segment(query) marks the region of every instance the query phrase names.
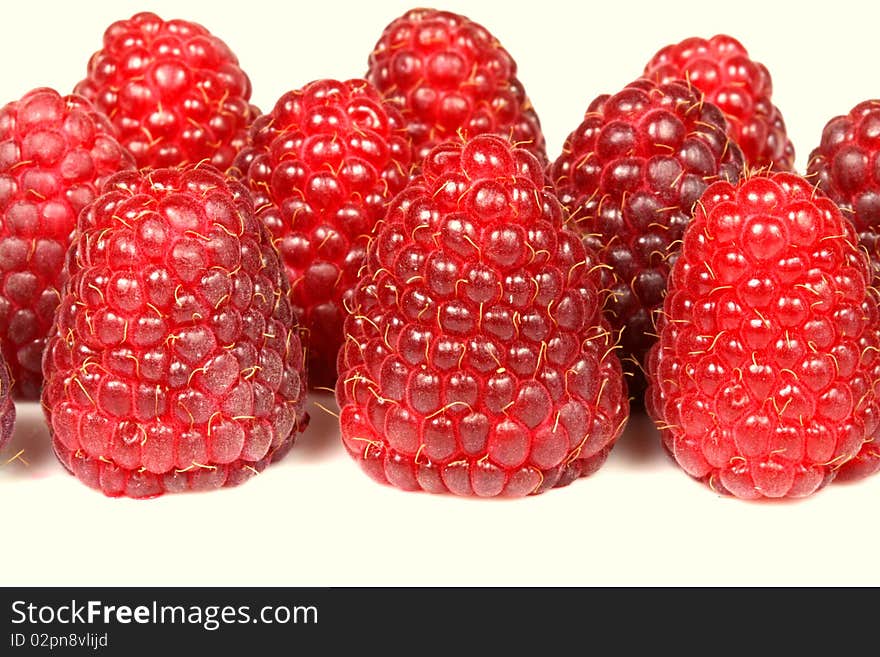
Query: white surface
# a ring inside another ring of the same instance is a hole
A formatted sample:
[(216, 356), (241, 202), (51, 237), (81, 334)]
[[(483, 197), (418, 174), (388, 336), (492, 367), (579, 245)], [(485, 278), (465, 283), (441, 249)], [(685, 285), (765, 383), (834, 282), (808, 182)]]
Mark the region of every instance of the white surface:
[[(237, 489), (140, 501), (106, 499), (67, 475), (53, 457), (38, 405), (20, 405), (16, 437), (0, 463), (22, 449), (29, 465), (16, 460), (0, 468), (0, 505), (4, 527), (0, 551), (0, 585), (385, 585), (804, 584), (879, 585), (880, 573), (873, 565), (880, 540), (877, 518), (880, 477), (852, 485), (832, 485), (805, 501), (761, 504), (722, 498), (689, 479), (663, 455), (649, 420), (635, 416), (605, 466), (593, 477), (531, 499), (482, 501), (406, 493), (372, 483), (343, 452), (334, 418), (310, 404), (312, 424), (287, 459)], [(696, 2), (516, 3), (469, 0), (443, 4), (488, 26), (517, 59), (521, 78), (542, 120), (552, 158), (593, 97), (618, 89), (636, 77), (657, 48), (685, 37), (725, 32), (737, 37), (773, 74), (776, 104), (783, 110), (801, 170), (826, 121), (861, 100), (880, 96), (876, 65), (876, 27), (880, 12), (868, 3), (838, 1), (819, 10), (743, 0), (729, 5)], [(44, 2), (5, 6), (0, 42), (0, 99), (5, 103), (42, 84), (67, 92), (81, 78), (107, 24), (143, 9), (203, 23), (233, 47), (254, 85), (254, 102), (268, 110), (282, 92), (321, 77), (356, 77), (364, 74), (367, 56), (385, 25), (412, 5), (406, 2), (187, 2)]]

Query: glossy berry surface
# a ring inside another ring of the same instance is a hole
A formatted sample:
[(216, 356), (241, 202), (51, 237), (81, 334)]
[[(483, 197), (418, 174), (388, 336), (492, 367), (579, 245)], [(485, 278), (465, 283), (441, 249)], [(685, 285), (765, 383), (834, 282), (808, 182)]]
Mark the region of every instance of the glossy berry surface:
[(490, 133), (498, 134), (533, 152), (541, 162), (546, 162), (546, 147), (539, 120), (518, 78), (516, 62), (487, 29), (465, 17), (450, 12), (420, 8), (411, 10), (387, 26), (369, 58), (367, 78), (376, 88), (401, 109), (420, 162), (435, 145), (444, 140)]
[(107, 181), (102, 194), (81, 213), (76, 243), (67, 260), (70, 271), (45, 357), (43, 403), (58, 458), (78, 478), (109, 496), (152, 497), (168, 492), (209, 489), (238, 484), (285, 454), (305, 420), (302, 409), (305, 392), (302, 350), (282, 265), (254, 211), (246, 188), (207, 165), (121, 173)]
[(651, 353), (648, 405), (660, 428), (666, 448), (689, 475), (707, 482), (714, 490), (747, 499), (807, 496), (832, 479), (878, 433), (878, 386), (880, 379), (877, 294), (869, 285), (868, 261), (858, 247), (853, 229), (833, 203), (797, 175), (780, 173), (769, 177), (752, 177), (736, 187), (723, 181), (711, 186), (702, 198), (670, 280), (670, 288), (659, 323), (660, 341)]
[(562, 153), (549, 170), (562, 204), (570, 211), (573, 224), (607, 267), (602, 269), (604, 288), (610, 292), (605, 312), (613, 328), (622, 331), (623, 356), (641, 363), (655, 338), (653, 312), (662, 306), (668, 274), (686, 227), (692, 216), (693, 205), (709, 184), (719, 179), (737, 181), (744, 167), (740, 149), (726, 137), (724, 119), (718, 108), (702, 99), (682, 82), (657, 84), (641, 78), (613, 96), (601, 95), (590, 104), (581, 125), (567, 137)]
[(268, 228), (281, 255), (291, 285), (293, 307), (306, 334), (310, 386), (335, 387), (337, 355), (342, 342), (345, 307), (359, 278), (367, 241), (394, 195), (402, 189), (409, 177), (412, 152), (399, 110), (383, 100), (376, 90), (365, 80), (320, 80), (281, 96), (272, 112), (256, 120), (251, 133), (251, 143), (236, 159), (235, 168), (252, 192), (258, 216)]
[(880, 278), (880, 100), (869, 100), (858, 104), (848, 114), (831, 119), (824, 128), (819, 146), (811, 153), (808, 166), (808, 178), (834, 201), (854, 224), (861, 244), (867, 251), (871, 259), (875, 284)]
[(80, 210), (96, 196), (101, 185), (111, 174), (135, 167), (132, 158), (116, 141), (113, 126), (85, 99), (76, 95), (62, 96), (52, 89), (38, 88), (0, 109), (0, 346), (12, 373), (17, 397), (38, 400), (42, 383), (41, 359), (63, 281), (63, 263)]
[(13, 432), (16, 414), (12, 396), (11, 387), (12, 381), (7, 367), (2, 355), (0, 353), (0, 451), (4, 448), (11, 438)]
[(161, 168), (206, 161), (225, 171), (246, 141), (248, 127), (259, 111), (249, 103), (252, 84), (228, 46), (201, 25), (181, 20), (165, 21), (153, 13), (141, 12), (128, 19), (115, 22), (104, 33), (103, 48), (92, 55), (88, 64), (87, 77), (76, 85), (76, 92), (92, 100), (100, 110), (106, 113), (118, 130), (121, 143), (134, 154), (138, 167)]
[(447, 142), (436, 147), (424, 162), (423, 172), (392, 203), (389, 213), (369, 247), (365, 275), (355, 292), (352, 311), (345, 324), (347, 340), (340, 355), (337, 392), (343, 441), (347, 450), (374, 479), (405, 489), (482, 496), (522, 496), (543, 491), (592, 473), (602, 464), (627, 419), (628, 401), (612, 334), (602, 319), (594, 269), (597, 263), (576, 234), (562, 229), (562, 208), (545, 187), (542, 167), (534, 156), (499, 137), (485, 135), (466, 142)]
[(730, 36), (721, 34), (708, 39), (693, 37), (661, 49), (646, 66), (644, 75), (659, 82), (685, 79), (722, 110), (726, 118), (729, 136), (741, 147), (749, 168), (766, 168), (773, 171), (794, 171), (794, 148), (788, 137), (781, 111), (772, 103), (772, 79), (766, 66), (751, 59), (747, 51), (739, 41)]

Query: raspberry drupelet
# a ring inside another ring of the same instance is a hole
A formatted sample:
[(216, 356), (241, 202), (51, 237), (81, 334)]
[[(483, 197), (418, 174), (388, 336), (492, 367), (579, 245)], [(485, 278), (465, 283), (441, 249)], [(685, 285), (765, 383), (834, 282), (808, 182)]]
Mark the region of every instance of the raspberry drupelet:
[(739, 145), (750, 168), (764, 168), (773, 171), (794, 171), (794, 148), (788, 137), (781, 111), (772, 103), (772, 79), (766, 66), (751, 59), (743, 45), (731, 36), (720, 34), (708, 39), (692, 37), (659, 50), (647, 65), (644, 72), (644, 76), (662, 83), (683, 78), (705, 95), (706, 99), (719, 107), (725, 115), (729, 136)]
[(44, 359), (43, 404), (58, 459), (78, 478), (109, 496), (152, 497), (168, 492), (209, 489), (238, 484), (285, 454), (307, 419), (303, 412), (305, 389), (302, 349), (283, 268), (265, 230), (255, 216), (247, 189), (208, 165), (119, 173), (107, 182), (101, 195), (81, 213), (75, 246), (68, 255), (69, 274)]
[(199, 24), (182, 20), (164, 20), (152, 13), (143, 12), (111, 24), (104, 33), (103, 48), (90, 57), (86, 78), (76, 85), (75, 91), (93, 101), (100, 110), (107, 114), (118, 130), (121, 143), (132, 153), (139, 167), (162, 168), (207, 161), (222, 171), (228, 168), (246, 141), (248, 128), (260, 111), (250, 104), (251, 82), (240, 66), (236, 56), (224, 42)]
[(486, 133), (497, 134), (534, 153), (543, 164), (547, 161), (545, 142), (538, 118), (517, 76), (516, 63), (495, 37), (481, 25), (461, 15), (433, 9), (418, 8), (410, 10), (387, 26), (369, 58), (367, 78), (376, 88), (401, 109), (416, 151), (416, 160), (419, 164), (435, 144), (461, 135), (472, 137)]
[(368, 250), (366, 267), (345, 325), (347, 340), (340, 354), (337, 390), (344, 446), (372, 478), (404, 489), (482, 496), (522, 496), (565, 485), (600, 468), (628, 417), (628, 400), (613, 336), (601, 315), (594, 256), (576, 234), (562, 228), (563, 211), (554, 195), (544, 187), (544, 170), (535, 156), (499, 137), (486, 135), (463, 142), (446, 142), (434, 148), (424, 162), (423, 172), (395, 199)]
[(63, 280), (63, 265), (80, 210), (96, 196), (100, 187), (109, 176), (122, 170), (134, 168), (134, 161), (115, 139), (115, 130), (105, 116), (83, 97), (75, 95), (63, 96), (50, 88), (37, 88), (0, 109), (0, 346), (12, 373), (15, 396), (26, 399), (38, 399), (42, 384), (41, 361)]
[(410, 173), (412, 150), (400, 113), (365, 80), (319, 80), (283, 95), (270, 113), (259, 118), (253, 125), (249, 145), (237, 157), (233, 171), (250, 186), (259, 219), (267, 226), (280, 253), (291, 284), (293, 307), (306, 334), (306, 345), (310, 386), (335, 387), (337, 357), (343, 338), (344, 307), (358, 281), (367, 242), (377, 222), (383, 217), (391, 200), (406, 184)]
[(807, 496), (834, 478), (861, 451), (872, 445), (880, 425), (880, 344), (878, 340), (878, 296), (869, 285), (869, 267), (852, 227), (830, 200), (818, 194), (808, 182), (792, 173), (748, 178), (737, 186), (721, 181), (708, 188), (698, 205), (694, 221), (686, 231), (682, 253), (671, 273), (669, 291), (658, 325), (659, 341), (651, 353), (647, 406), (660, 427), (665, 447), (688, 474), (709, 484), (714, 490), (746, 499)]
[[(590, 105), (580, 126), (568, 136), (561, 154), (549, 171), (563, 205), (571, 212), (571, 223), (607, 267), (602, 269), (602, 287), (609, 292), (605, 313), (614, 329), (621, 330), (624, 361), (643, 366), (646, 353), (655, 340), (653, 313), (662, 306), (669, 269), (676, 257), (685, 228), (692, 217), (693, 206), (707, 186), (718, 179), (737, 181), (744, 171), (741, 150), (727, 137), (722, 112), (682, 82), (657, 84), (643, 78), (632, 83), (616, 94), (599, 96)], [(631, 367), (636, 376), (632, 387), (637, 390), (642, 387), (639, 367)]]

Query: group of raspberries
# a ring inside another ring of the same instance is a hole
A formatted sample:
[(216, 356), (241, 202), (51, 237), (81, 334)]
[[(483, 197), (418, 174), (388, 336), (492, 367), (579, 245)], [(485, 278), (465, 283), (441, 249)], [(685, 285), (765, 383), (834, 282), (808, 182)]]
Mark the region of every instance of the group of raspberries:
[(766, 70), (732, 37), (692, 38), (659, 50), (635, 81), (593, 101), (556, 160), (549, 161), (539, 119), (516, 75), (514, 59), (485, 28), (458, 14), (417, 8), (391, 22), (372, 51), (365, 79), (315, 81), (282, 95), (267, 114), (250, 104), (251, 82), (226, 44), (199, 24), (141, 13), (111, 25), (71, 95), (40, 87), (0, 109), (0, 346), (0, 447), (12, 434), (14, 399), (41, 399), (57, 457), (78, 479), (110, 496), (148, 497), (238, 484), (285, 455), (307, 423), (304, 405), (307, 389), (335, 388), (343, 446), (373, 479), (404, 489), (489, 497), (537, 494), (597, 471), (625, 427), (631, 400), (644, 406), (657, 423), (665, 449), (686, 472), (718, 492), (748, 499), (807, 496), (833, 480), (855, 479), (880, 471), (880, 297), (880, 100), (866, 101), (828, 123), (804, 178), (793, 171), (794, 153)]

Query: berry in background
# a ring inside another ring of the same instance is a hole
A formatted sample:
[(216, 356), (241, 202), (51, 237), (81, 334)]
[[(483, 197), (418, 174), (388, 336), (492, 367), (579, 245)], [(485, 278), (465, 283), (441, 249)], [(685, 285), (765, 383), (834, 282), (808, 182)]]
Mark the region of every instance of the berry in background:
[(880, 156), (880, 100), (868, 100), (858, 104), (846, 115), (835, 117), (828, 122), (823, 130), (820, 144), (810, 155), (807, 178), (813, 182), (838, 205), (846, 217), (854, 223), (860, 243), (867, 251), (871, 259), (875, 284), (880, 278)]
[(782, 114), (772, 102), (772, 79), (766, 66), (751, 59), (742, 44), (732, 37), (721, 34), (708, 39), (693, 37), (676, 44), (667, 46), (657, 52), (645, 68), (644, 75), (659, 82), (666, 82), (678, 79), (686, 80), (723, 111), (727, 124), (728, 134), (742, 149), (747, 165), (751, 168), (764, 168), (774, 171), (794, 171), (794, 148), (788, 137)]
[(547, 161), (545, 142), (538, 118), (516, 74), (516, 62), (487, 29), (465, 17), (450, 12), (420, 8), (411, 10), (387, 26), (369, 58), (367, 78), (389, 100), (401, 109), (416, 151), (416, 161), (421, 162), (433, 146), (444, 140), (490, 133), (506, 137), (519, 146), (533, 152), (543, 164)]
[(0, 109), (0, 346), (12, 373), (15, 396), (26, 399), (39, 399), (42, 382), (41, 360), (64, 278), (63, 265), (80, 210), (95, 198), (103, 182), (111, 175), (134, 166), (132, 158), (115, 139), (115, 130), (105, 116), (83, 97), (75, 95), (63, 96), (50, 88), (37, 88)]
[(305, 334), (310, 385), (314, 387), (335, 387), (337, 354), (343, 341), (343, 320), (364, 259), (365, 248), (377, 222), (382, 219), (393, 196), (401, 190), (410, 176), (412, 150), (398, 109), (383, 100), (376, 90), (365, 80), (318, 80), (280, 97), (272, 112), (259, 118), (252, 127), (249, 146), (242, 151), (235, 162), (234, 172), (246, 182), (252, 192), (259, 219), (267, 226), (282, 259), (291, 284), (292, 304)]
[(88, 63), (87, 77), (76, 85), (75, 91), (87, 97), (109, 117), (118, 130), (121, 143), (134, 155), (138, 167), (169, 167), (206, 161), (221, 170), (228, 168), (246, 140), (248, 127), (260, 111), (250, 104), (251, 84), (233, 52), (223, 41), (198, 24), (181, 20), (165, 21), (153, 13), (141, 12), (129, 19), (115, 22), (105, 30), (102, 49), (94, 53)]
[(634, 377), (631, 389), (637, 394), (644, 388), (641, 373), (647, 351), (656, 339), (653, 313), (662, 306), (669, 270), (677, 255), (685, 227), (691, 221), (694, 203), (713, 180), (738, 180), (744, 170), (741, 150), (727, 138), (722, 112), (682, 82), (656, 83), (640, 78), (616, 94), (599, 96), (591, 103), (580, 126), (566, 140), (562, 153), (549, 170), (561, 202), (571, 214), (570, 224), (582, 235), (588, 247), (596, 251), (602, 264), (602, 287), (609, 292), (605, 312), (614, 330), (622, 330), (623, 357)]

